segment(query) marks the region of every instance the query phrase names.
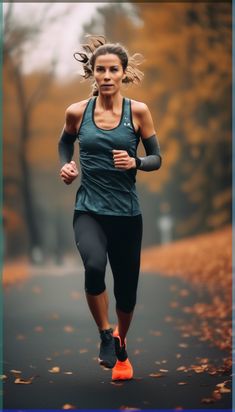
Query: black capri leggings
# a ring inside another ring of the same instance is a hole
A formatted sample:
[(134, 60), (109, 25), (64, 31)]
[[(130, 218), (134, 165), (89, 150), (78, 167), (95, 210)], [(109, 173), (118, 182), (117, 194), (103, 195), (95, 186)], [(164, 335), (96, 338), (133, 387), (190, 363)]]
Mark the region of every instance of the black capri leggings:
[(108, 256), (114, 279), (114, 293), (116, 301), (116, 307), (124, 312), (129, 313), (133, 310), (136, 303), (136, 297), (139, 274), (140, 262), (140, 256), (143, 226), (142, 225), (142, 215), (132, 216), (117, 216), (103, 215), (75, 210), (73, 218), (73, 225), (76, 244), (82, 259), (85, 270), (85, 289), (88, 294), (94, 295), (98, 295), (106, 289), (105, 282), (105, 273)]

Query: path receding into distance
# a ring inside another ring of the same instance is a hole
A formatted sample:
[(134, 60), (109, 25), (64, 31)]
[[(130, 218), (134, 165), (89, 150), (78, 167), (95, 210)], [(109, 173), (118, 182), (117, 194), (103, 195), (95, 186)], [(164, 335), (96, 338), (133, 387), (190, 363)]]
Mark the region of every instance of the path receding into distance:
[[(120, 383), (112, 383), (110, 370), (105, 370), (97, 364), (99, 337), (96, 327), (88, 309), (83, 290), (83, 276), (81, 267), (77, 271), (74, 267), (63, 276), (44, 270), (23, 283), (19, 283), (4, 289), (4, 359), (3, 372), (6, 376), (3, 385), (4, 409), (60, 409), (67, 404), (72, 405), (79, 409), (123, 409), (127, 408), (146, 409), (231, 409), (231, 393), (226, 393), (215, 403), (202, 404), (201, 399), (209, 398), (217, 383), (225, 381), (229, 376), (210, 375), (191, 371), (187, 373), (176, 368), (197, 363), (198, 358), (207, 358), (220, 365), (225, 354), (208, 342), (199, 341), (196, 337), (182, 337), (174, 326), (175, 320), (185, 317), (184, 321), (190, 322), (190, 314), (184, 313), (178, 308), (172, 307), (171, 303), (175, 298), (174, 291), (187, 288), (190, 292), (187, 296), (182, 297), (185, 305), (192, 305), (198, 300), (197, 292), (188, 284), (177, 278), (165, 277), (158, 274), (140, 274), (138, 300), (132, 325), (128, 335), (128, 354), (134, 368), (134, 380)], [(110, 322), (115, 324), (114, 298), (110, 298)], [(108, 289), (112, 295), (112, 276), (108, 267), (106, 276)], [(28, 381), (33, 377), (30, 384), (15, 383), (17, 378)]]

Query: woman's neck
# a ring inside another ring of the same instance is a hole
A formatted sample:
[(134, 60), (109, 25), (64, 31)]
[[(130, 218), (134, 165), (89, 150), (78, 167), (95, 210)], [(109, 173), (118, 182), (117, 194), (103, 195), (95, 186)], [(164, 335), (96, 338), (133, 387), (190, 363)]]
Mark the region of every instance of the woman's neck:
[(105, 95), (99, 94), (97, 98), (97, 105), (101, 107), (105, 110), (111, 110), (116, 107), (118, 107), (122, 105), (123, 95), (122, 97), (121, 93), (118, 93), (114, 95)]

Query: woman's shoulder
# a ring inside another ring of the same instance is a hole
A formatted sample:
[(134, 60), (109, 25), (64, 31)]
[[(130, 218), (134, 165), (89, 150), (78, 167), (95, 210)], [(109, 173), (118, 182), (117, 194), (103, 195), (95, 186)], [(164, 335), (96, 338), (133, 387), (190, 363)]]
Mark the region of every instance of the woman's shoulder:
[(147, 104), (143, 102), (138, 101), (131, 99), (130, 98), (131, 102), (132, 113), (137, 116), (141, 116), (145, 114), (149, 111)]
[(82, 116), (85, 109), (90, 99), (87, 99), (74, 103), (67, 107), (66, 112), (66, 118), (69, 118), (79, 120)]

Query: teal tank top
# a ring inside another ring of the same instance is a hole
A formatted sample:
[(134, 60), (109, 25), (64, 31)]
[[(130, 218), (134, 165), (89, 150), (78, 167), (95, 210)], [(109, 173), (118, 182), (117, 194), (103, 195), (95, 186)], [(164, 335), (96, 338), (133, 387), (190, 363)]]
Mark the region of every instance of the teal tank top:
[(123, 98), (122, 108), (122, 112), (119, 124), (115, 128), (107, 130), (96, 126), (94, 119), (94, 113), (96, 102), (96, 97), (92, 97), (88, 102), (83, 114), (82, 122), (77, 135), (79, 142), (81, 177), (81, 183), (76, 194), (75, 209), (82, 211), (90, 211), (99, 214), (123, 216), (133, 216), (141, 213), (135, 184), (137, 169), (122, 170), (114, 167), (112, 149), (126, 150), (131, 157), (136, 157), (137, 147), (140, 140), (140, 134), (135, 132), (132, 120), (131, 105), (130, 99)]

